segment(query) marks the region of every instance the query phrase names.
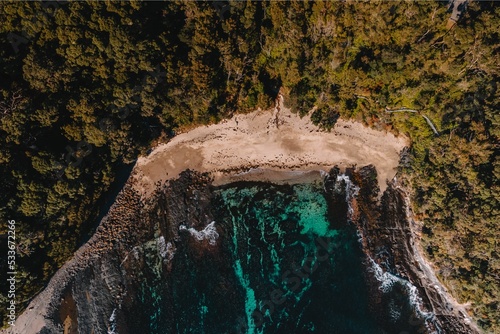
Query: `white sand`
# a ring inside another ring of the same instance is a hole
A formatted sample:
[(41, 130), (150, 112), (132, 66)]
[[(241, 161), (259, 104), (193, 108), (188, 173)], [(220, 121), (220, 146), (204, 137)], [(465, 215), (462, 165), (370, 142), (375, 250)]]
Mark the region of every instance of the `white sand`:
[[(403, 136), (397, 137), (390, 133), (370, 129), (357, 122), (339, 120), (331, 132), (323, 131), (313, 124), (308, 116), (302, 118), (282, 107), (282, 102), (272, 111), (257, 111), (244, 115), (237, 115), (230, 119), (217, 124), (201, 127), (179, 135), (166, 144), (159, 145), (149, 156), (139, 158), (133, 172), (135, 187), (145, 196), (149, 196), (155, 188), (155, 183), (177, 177), (182, 170), (189, 169), (212, 173), (215, 185), (232, 181), (252, 179), (286, 181), (291, 174), (269, 173), (273, 171), (295, 171), (328, 170), (335, 165), (341, 167), (374, 165), (378, 172), (378, 179), (382, 192), (386, 187), (386, 181), (394, 177), (399, 160), (399, 152), (409, 143)], [(258, 172), (250, 173), (245, 176), (241, 175), (241, 170), (249, 170), (259, 168)]]

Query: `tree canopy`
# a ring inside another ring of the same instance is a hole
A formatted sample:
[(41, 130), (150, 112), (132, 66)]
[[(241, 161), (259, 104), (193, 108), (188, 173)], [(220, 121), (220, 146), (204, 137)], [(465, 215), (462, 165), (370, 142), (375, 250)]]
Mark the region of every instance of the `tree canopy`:
[[(413, 192), (415, 211), (424, 223), (424, 245), (428, 256), (437, 265), (439, 277), (461, 302), (471, 302), (473, 315), (485, 330), (499, 330), (500, 284), (498, 179), (500, 172), (498, 157), (499, 117), (499, 44), (500, 8), (491, 1), (471, 2), (462, 18), (449, 30), (447, 4), (435, 1), (413, 2), (301, 1), (277, 2), (229, 1), (211, 2), (180, 1), (176, 2), (0, 2), (0, 171), (1, 221), (17, 220), (20, 247), (18, 265), (23, 279), (18, 291), (24, 306), (89, 235), (99, 214), (99, 208), (118, 171), (145, 152), (154, 140), (167, 140), (173, 131), (197, 124), (214, 123), (233, 114), (270, 107), (280, 90), (289, 106), (303, 116), (315, 107), (312, 119), (328, 131), (339, 117), (355, 119), (380, 130), (405, 133), (413, 143), (402, 159), (401, 172)], [(386, 112), (402, 106), (419, 112)], [(433, 123), (439, 135), (428, 124)]]

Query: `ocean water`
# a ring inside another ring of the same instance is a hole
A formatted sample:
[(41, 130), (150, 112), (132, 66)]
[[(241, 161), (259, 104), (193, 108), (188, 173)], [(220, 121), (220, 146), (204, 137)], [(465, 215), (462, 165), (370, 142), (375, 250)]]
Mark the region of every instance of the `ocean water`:
[[(392, 319), (380, 319), (370, 307), (370, 298), (364, 273), (363, 258), (356, 232), (348, 223), (335, 221), (335, 217), (348, 215), (348, 207), (338, 208), (346, 212), (339, 214), (323, 194), (323, 184), (276, 185), (261, 183), (239, 183), (216, 189), (212, 207), (215, 219), (204, 231), (183, 233), (172, 260), (172, 269), (167, 275), (161, 274), (155, 279), (147, 279), (141, 286), (139, 296), (140, 304), (128, 325), (132, 332), (151, 333), (328, 333), (412, 333), (392, 327), (389, 331), (381, 325)], [(397, 317), (401, 317), (405, 307), (399, 307)], [(406, 297), (400, 293), (399, 298), (404, 305)]]

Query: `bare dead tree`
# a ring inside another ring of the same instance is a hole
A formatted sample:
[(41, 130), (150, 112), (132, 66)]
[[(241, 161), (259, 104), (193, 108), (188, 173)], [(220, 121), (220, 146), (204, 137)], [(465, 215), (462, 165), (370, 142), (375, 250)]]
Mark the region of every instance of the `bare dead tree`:
[(429, 118), (425, 115), (421, 114), (421, 116), (425, 119), (427, 123), (430, 127), (436, 136), (440, 135), (439, 134), (439, 133)]
[(391, 109), (387, 107), (386, 106), (385, 110), (387, 113), (402, 112), (406, 112), (419, 113), (419, 111), (412, 109), (408, 109), (410, 108), (403, 107), (392, 109)]
[(13, 92), (9, 99), (0, 102), (0, 117), (3, 117), (9, 114), (11, 114), (19, 109), (21, 105), (25, 100), (21, 93), (20, 89), (14, 92)]

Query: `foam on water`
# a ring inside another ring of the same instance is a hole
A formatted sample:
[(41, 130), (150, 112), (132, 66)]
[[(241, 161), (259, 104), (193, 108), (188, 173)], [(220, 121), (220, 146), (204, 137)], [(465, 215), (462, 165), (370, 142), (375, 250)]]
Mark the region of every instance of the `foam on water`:
[[(179, 231), (186, 231), (198, 241), (205, 241), (212, 246), (202, 252), (190, 252), (200, 246), (196, 243), (169, 243), (161, 236), (153, 240), (150, 247), (144, 247), (144, 253), (151, 252), (151, 263), (161, 262), (157, 258), (168, 260), (171, 268), (167, 275), (158, 276), (150, 266), (151, 277), (141, 288), (141, 304), (134, 308), (133, 318), (138, 320), (134, 332), (153, 333), (171, 332), (234, 333), (235, 328), (244, 329), (244, 333), (276, 333), (284, 331), (330, 333), (385, 333), (369, 309), (369, 294), (363, 272), (363, 255), (352, 226), (344, 228), (330, 222), (331, 207), (320, 184), (277, 185), (258, 183), (241, 183), (215, 190), (213, 209), (217, 214), (217, 225), (213, 221), (200, 230), (183, 225), (179, 226)], [(334, 188), (347, 200), (349, 216), (354, 212), (351, 205), (359, 190), (346, 175), (338, 175)], [(392, 286), (400, 282), (398, 277), (385, 272), (372, 260), (373, 269), (381, 284), (381, 289), (389, 294), (400, 293), (399, 289), (391, 290)], [(400, 322), (412, 311), (407, 305), (405, 292), (405, 308), (395, 309), (389, 316)], [(401, 282), (408, 290), (409, 302), (419, 307), (417, 289)], [(116, 314), (110, 320), (109, 334), (116, 334)], [(281, 291), (284, 302), (273, 302), (278, 298), (271, 293), (277, 290)], [(147, 322), (148, 331), (140, 327)], [(342, 204), (343, 214), (347, 208)]]
[[(351, 236), (346, 237), (349, 233), (332, 228), (327, 215), (328, 205), (320, 184), (297, 184), (283, 187), (271, 185), (244, 188), (238, 187), (224, 189), (221, 194), (232, 220), (233, 254), (238, 256), (234, 259), (233, 267), (244, 295), (244, 316), (242, 320), (247, 333), (267, 333), (279, 327), (281, 322), (295, 321), (311, 329), (316, 327), (313, 322), (302, 323), (304, 318), (312, 319), (311, 310), (320, 307), (338, 308), (331, 304), (331, 300), (318, 301), (325, 295), (324, 291), (316, 295), (320, 290), (328, 288), (328, 294), (351, 300), (343, 295), (344, 289), (337, 290), (337, 285), (344, 284), (343, 275), (349, 275), (345, 269), (346, 262), (359, 260), (355, 250), (355, 243)], [(262, 293), (262, 288), (271, 291), (276, 288), (281, 288), (289, 305), (285, 307), (275, 304), (273, 312), (263, 311), (261, 320), (255, 320), (252, 315), (269, 302), (269, 296)], [(339, 258), (339, 263), (319, 261), (317, 256), (324, 253), (315, 242), (319, 237), (328, 239), (328, 248), (337, 246), (335, 253)], [(304, 268), (318, 268), (323, 271), (323, 275), (332, 275), (337, 277), (322, 289), (317, 281)], [(347, 178), (342, 178), (343, 183), (348, 189), (346, 195), (349, 199), (356, 195), (358, 189)], [(347, 326), (349, 320), (343, 319), (340, 310), (331, 312), (338, 318), (339, 326)], [(352, 273), (357, 277), (348, 279), (353, 284), (362, 284), (362, 275), (354, 269)], [(373, 320), (367, 316), (363, 322), (352, 326), (373, 327)], [(292, 250), (296, 257), (293, 263), (283, 263), (284, 257)], [(360, 307), (353, 307), (353, 314), (366, 312), (367, 303)], [(293, 312), (298, 319), (292, 320), (287, 312)], [(251, 266), (257, 257), (260, 268)], [(359, 295), (356, 299), (363, 300), (367, 296)], [(346, 258), (340, 260), (341, 254), (345, 254)], [(363, 289), (355, 289), (354, 295)], [(294, 283), (286, 283), (287, 279)], [(256, 286), (255, 282), (263, 282)], [(257, 230), (252, 235), (251, 230)], [(262, 263), (265, 255), (266, 261)]]
[(166, 258), (167, 254), (167, 246), (165, 240), (163, 236), (160, 236), (157, 240), (157, 247), (161, 257), (164, 258)]
[(113, 309), (112, 313), (109, 319), (110, 324), (109, 328), (110, 327), (107, 332), (107, 334), (118, 334), (116, 330), (116, 309)]
[(203, 230), (199, 231), (198, 231), (193, 228), (188, 228), (184, 225), (180, 225), (179, 227), (179, 231), (186, 230), (199, 241), (208, 240), (210, 245), (215, 245), (219, 235), (215, 226), (215, 221), (213, 221), (207, 225)]
[(372, 271), (376, 279), (381, 283), (379, 288), (382, 292), (386, 293), (390, 293), (395, 283), (399, 283), (404, 287), (406, 292), (408, 296), (409, 303), (413, 308), (417, 314), (419, 316), (426, 320), (426, 322), (432, 320), (435, 316), (433, 312), (428, 312), (422, 309), (422, 300), (418, 293), (417, 288), (410, 282), (391, 273), (386, 271), (370, 257), (369, 258), (370, 263)]
[[(348, 211), (349, 217), (350, 219), (353, 213), (353, 209), (351, 203), (354, 198), (358, 195), (359, 189), (360, 188), (355, 185), (354, 185), (348, 176), (344, 174), (339, 174), (336, 179), (335, 187), (335, 191), (340, 192), (344, 190), (346, 195), (346, 201), (348, 204)], [(345, 185), (343, 189), (342, 190), (342, 185)]]

